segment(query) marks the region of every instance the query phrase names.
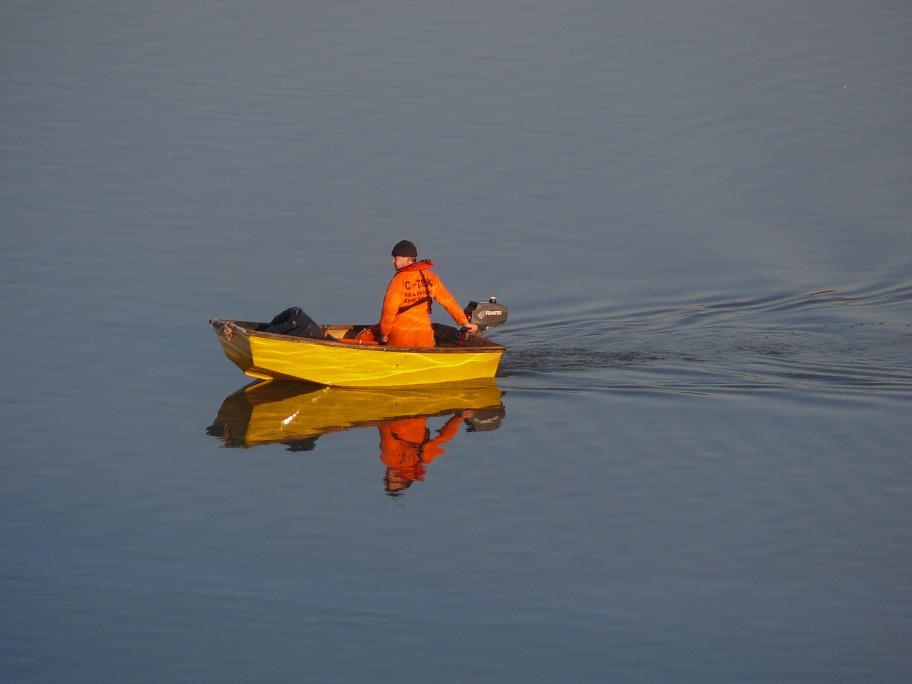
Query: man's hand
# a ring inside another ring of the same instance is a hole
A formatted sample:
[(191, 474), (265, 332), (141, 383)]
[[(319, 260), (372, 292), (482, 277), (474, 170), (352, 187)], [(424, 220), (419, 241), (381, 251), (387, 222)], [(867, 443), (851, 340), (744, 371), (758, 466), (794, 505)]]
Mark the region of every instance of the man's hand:
[(478, 331), (478, 326), (479, 325), (469, 322), (464, 326), (468, 332), (474, 333)]

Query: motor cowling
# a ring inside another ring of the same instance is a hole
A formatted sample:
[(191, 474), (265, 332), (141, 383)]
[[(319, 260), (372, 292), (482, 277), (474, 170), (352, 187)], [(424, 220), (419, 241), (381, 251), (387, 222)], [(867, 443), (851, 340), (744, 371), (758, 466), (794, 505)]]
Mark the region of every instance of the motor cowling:
[(480, 331), (486, 330), (488, 328), (500, 326), (506, 322), (508, 315), (508, 308), (502, 304), (498, 303), (495, 297), (491, 296), (487, 302), (482, 302), (470, 301), (464, 310), (469, 322), (477, 325)]

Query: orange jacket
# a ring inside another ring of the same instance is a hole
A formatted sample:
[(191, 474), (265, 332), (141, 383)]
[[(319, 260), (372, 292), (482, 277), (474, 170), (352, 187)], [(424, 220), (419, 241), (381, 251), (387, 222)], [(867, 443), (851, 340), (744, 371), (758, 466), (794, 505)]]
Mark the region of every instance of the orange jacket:
[(435, 347), (434, 336), (429, 313), (431, 299), (435, 299), (448, 311), (458, 325), (465, 325), (469, 322), (461, 308), (436, 274), (428, 270), (434, 265), (428, 259), (408, 265), (398, 270), (389, 283), (384, 298), (380, 323), (380, 335), (388, 337), (388, 344), (396, 346), (421, 347)]

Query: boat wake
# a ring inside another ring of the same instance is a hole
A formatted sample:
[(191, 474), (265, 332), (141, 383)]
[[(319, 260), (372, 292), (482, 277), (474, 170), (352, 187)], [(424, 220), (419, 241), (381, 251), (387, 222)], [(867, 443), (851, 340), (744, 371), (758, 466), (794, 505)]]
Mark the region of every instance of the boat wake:
[(912, 282), (885, 286), (849, 289), (823, 289), (807, 293), (779, 293), (753, 299), (705, 298), (671, 303), (638, 310), (597, 309), (578, 311), (565, 318), (523, 321), (506, 332), (504, 341), (510, 348), (499, 373), (507, 387), (580, 391), (603, 390), (710, 394), (749, 392), (790, 393), (841, 396), (898, 396), (912, 399)]

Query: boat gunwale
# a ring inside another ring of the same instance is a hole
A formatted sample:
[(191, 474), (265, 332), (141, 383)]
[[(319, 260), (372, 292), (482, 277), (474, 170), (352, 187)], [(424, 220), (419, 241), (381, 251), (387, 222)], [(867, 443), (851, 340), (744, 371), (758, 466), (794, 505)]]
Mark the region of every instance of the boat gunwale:
[[(249, 337), (259, 337), (283, 342), (325, 346), (356, 351), (384, 352), (453, 354), (502, 353), (506, 352), (507, 347), (480, 335), (477, 336), (486, 343), (484, 346), (462, 347), (411, 347), (384, 345), (364, 345), (325, 339), (317, 339), (284, 335), (253, 330), (243, 324), (251, 324), (260, 325), (262, 322), (248, 321), (238, 321), (227, 319), (210, 319), (210, 323), (217, 332), (224, 334), (224, 328), (229, 325), (236, 331)], [(322, 327), (329, 328), (356, 327), (356, 324), (330, 324)]]

